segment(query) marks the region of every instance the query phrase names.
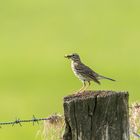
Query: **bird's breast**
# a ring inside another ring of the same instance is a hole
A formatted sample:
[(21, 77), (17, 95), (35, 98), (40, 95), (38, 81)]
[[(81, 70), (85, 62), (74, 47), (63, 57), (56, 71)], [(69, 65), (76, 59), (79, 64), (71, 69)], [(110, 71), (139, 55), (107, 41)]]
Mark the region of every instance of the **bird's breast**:
[(76, 76), (77, 76), (78, 73), (76, 69), (77, 64), (72, 61), (71, 64), (72, 71), (73, 71)]
[(72, 71), (74, 72), (75, 76), (79, 78), (80, 80), (84, 81), (88, 81), (90, 79), (88, 79), (80, 73), (81, 72), (77, 69), (78, 65), (77, 63), (73, 62), (71, 64)]

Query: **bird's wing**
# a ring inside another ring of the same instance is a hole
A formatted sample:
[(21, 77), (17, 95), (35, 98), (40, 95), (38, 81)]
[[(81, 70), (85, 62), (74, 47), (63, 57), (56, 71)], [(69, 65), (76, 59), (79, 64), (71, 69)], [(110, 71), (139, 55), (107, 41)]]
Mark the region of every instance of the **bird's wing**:
[(100, 83), (97, 78), (98, 76), (99, 75), (87, 66), (81, 63), (82, 64), (80, 64), (75, 67), (78, 72), (82, 75), (86, 77), (86, 76), (90, 78), (96, 82), (96, 83), (100, 84)]

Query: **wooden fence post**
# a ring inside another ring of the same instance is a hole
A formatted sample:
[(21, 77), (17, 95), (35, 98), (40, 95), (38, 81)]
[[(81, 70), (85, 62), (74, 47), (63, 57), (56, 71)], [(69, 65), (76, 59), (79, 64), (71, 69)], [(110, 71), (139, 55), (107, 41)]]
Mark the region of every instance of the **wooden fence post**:
[(65, 130), (63, 137), (63, 140), (129, 140), (129, 123), (128, 102), (128, 92), (103, 91), (86, 91), (80, 94), (72, 95), (65, 97), (64, 98), (64, 109), (65, 121), (66, 125)]

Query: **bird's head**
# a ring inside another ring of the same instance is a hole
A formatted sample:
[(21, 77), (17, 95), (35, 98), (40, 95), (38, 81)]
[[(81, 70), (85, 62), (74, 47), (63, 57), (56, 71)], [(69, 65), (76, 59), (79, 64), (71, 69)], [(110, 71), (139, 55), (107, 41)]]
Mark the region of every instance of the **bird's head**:
[(66, 58), (70, 59), (75, 62), (76, 61), (80, 61), (80, 58), (78, 54), (74, 53), (73, 54), (65, 55), (65, 59)]

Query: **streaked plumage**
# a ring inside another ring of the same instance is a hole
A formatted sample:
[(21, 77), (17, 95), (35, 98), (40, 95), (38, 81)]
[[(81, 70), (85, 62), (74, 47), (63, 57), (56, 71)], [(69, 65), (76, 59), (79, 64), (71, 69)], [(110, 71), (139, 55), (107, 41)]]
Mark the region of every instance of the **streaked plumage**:
[(98, 80), (103, 79), (107, 79), (112, 81), (116, 81), (115, 80), (107, 77), (105, 77), (97, 73), (87, 66), (81, 62), (80, 58), (78, 54), (74, 53), (75, 54), (65, 55), (65, 57), (71, 59), (71, 67), (75, 75), (82, 81), (84, 85), (83, 86), (81, 90), (80, 88), (80, 92), (84, 87), (85, 90), (87, 87), (85, 88), (86, 84), (86, 82), (88, 82), (90, 86), (90, 81), (93, 81), (99, 84), (100, 84), (100, 81)]

